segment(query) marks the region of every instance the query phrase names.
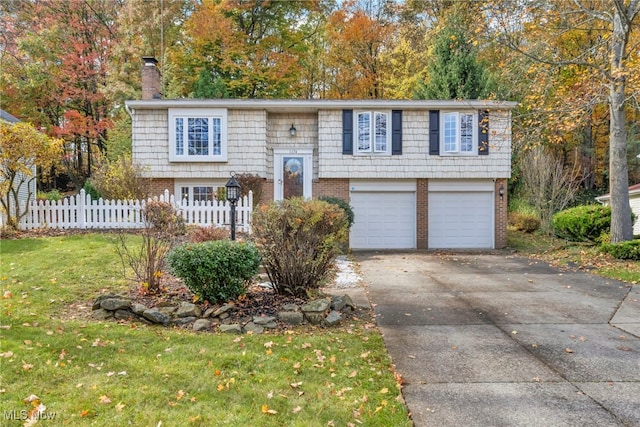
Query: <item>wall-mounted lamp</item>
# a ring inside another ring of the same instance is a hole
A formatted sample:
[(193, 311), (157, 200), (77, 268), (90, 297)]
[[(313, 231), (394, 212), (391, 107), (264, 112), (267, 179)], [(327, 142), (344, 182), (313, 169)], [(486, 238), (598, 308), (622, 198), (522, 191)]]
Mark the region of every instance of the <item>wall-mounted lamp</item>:
[(289, 130), (289, 132), (291, 137), (295, 137), (297, 131), (293, 123), (292, 124)]
[(504, 185), (501, 184), (500, 188), (499, 189), (499, 194), (501, 201), (504, 197), (505, 191)]

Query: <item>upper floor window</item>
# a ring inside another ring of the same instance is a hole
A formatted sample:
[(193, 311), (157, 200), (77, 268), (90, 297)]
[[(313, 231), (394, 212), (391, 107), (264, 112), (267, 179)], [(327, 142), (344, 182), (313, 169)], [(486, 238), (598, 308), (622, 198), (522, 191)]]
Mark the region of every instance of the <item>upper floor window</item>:
[(373, 153), (382, 154), (391, 154), (391, 133), (389, 128), (390, 120), (390, 114), (386, 112), (356, 112), (355, 122), (356, 136), (356, 152), (359, 154), (369, 154)]
[(169, 161), (227, 161), (227, 112), (223, 109), (169, 109)]
[(477, 131), (478, 127), (477, 114), (462, 112), (452, 112), (442, 114), (442, 154), (476, 154), (477, 152), (475, 141), (477, 141)]

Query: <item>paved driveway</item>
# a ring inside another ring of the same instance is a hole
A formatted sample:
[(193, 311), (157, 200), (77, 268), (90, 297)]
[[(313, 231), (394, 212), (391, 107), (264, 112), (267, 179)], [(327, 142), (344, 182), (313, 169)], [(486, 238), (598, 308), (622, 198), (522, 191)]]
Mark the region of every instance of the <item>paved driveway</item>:
[(592, 274), (557, 270), (539, 262), (516, 256), (479, 254), (443, 255), (421, 252), (363, 252), (355, 254), (386, 345), (397, 370), (405, 380), (403, 394), (417, 426), (640, 426), (640, 287), (601, 278)]

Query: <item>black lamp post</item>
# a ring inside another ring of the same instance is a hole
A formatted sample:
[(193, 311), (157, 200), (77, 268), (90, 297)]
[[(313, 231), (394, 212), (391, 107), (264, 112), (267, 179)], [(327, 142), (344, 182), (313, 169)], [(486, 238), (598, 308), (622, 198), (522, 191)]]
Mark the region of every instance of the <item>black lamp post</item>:
[(225, 186), (226, 188), (226, 196), (231, 205), (231, 240), (234, 241), (235, 239), (235, 228), (236, 204), (240, 197), (240, 186), (235, 178), (235, 174), (232, 173), (231, 177)]

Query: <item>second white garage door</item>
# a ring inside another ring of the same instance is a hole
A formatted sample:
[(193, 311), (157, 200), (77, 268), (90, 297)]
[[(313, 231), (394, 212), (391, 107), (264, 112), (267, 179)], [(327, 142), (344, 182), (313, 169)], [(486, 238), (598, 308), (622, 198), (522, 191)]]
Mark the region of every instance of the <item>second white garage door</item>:
[(416, 204), (415, 183), (397, 185), (394, 189), (388, 186), (371, 184), (351, 184), (351, 198), (350, 203), (354, 212), (355, 220), (350, 232), (350, 248), (355, 249), (414, 249), (416, 245)]
[(430, 180), (429, 184), (428, 207), (428, 245), (429, 249), (444, 248), (460, 249), (467, 248), (485, 248), (489, 249), (494, 247), (494, 224), (493, 181), (462, 181)]

